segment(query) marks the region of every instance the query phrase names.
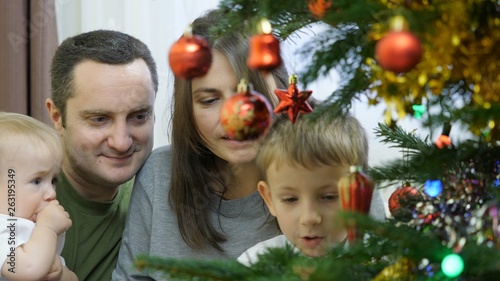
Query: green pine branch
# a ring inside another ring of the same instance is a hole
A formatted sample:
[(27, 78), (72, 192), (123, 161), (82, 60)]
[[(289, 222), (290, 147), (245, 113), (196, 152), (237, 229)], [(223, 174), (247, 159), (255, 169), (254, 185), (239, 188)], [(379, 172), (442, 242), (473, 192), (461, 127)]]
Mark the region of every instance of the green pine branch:
[(167, 258), (163, 258), (144, 255), (140, 255), (136, 257), (134, 265), (140, 271), (146, 269), (150, 271), (158, 271), (164, 273), (167, 277), (176, 278), (182, 280), (210, 280), (217, 281), (248, 280), (247, 277), (253, 275), (252, 270), (234, 260), (227, 261), (215, 260), (198, 260)]
[(401, 159), (388, 162), (382, 166), (371, 168), (368, 173), (373, 180), (378, 183), (386, 181), (392, 182), (411, 181), (422, 183), (429, 179), (440, 179), (444, 177), (452, 170), (456, 167), (471, 162), (475, 164), (476, 168), (476, 174), (485, 180), (492, 181), (491, 177), (494, 173), (495, 162), (500, 158), (500, 149), (495, 145), (476, 140), (466, 140), (462, 142), (456, 142), (450, 147), (440, 149), (433, 143), (429, 143), (428, 136), (423, 140), (418, 136), (412, 132), (408, 132), (398, 126), (391, 128), (385, 124), (379, 123), (375, 131), (375, 135), (382, 140), (379, 140), (383, 143), (391, 144), (390, 147), (401, 148)]
[[(316, 80), (329, 74), (332, 69), (336, 69), (342, 77), (343, 81), (351, 81), (348, 83), (357, 83), (356, 78), (356, 72), (361, 72), (362, 61), (372, 53), (373, 47), (373, 43), (366, 41), (364, 31), (353, 25), (341, 25), (337, 28), (329, 27), (315, 36), (297, 52), (301, 55), (306, 63), (303, 70), (298, 74), (302, 82), (306, 85)], [(363, 89), (367, 89), (370, 81), (366, 81), (363, 85)], [(368, 46), (368, 48), (358, 48), (361, 46)], [(364, 76), (368, 76), (365, 72)]]
[[(135, 265), (142, 270), (159, 271), (170, 277), (180, 280), (259, 280), (263, 281), (292, 280), (307, 280), (311, 281), (336, 280), (373, 280), (381, 271), (403, 259), (407, 259), (413, 262), (414, 268), (407, 272), (397, 272), (403, 268), (395, 269), (394, 277), (401, 276), (399, 280), (448, 280), (439, 269), (441, 262), (445, 256), (452, 253), (433, 232), (424, 232), (408, 227), (391, 223), (381, 223), (363, 214), (348, 212), (340, 212), (339, 217), (339, 224), (351, 224), (354, 220), (358, 229), (366, 232), (364, 238), (348, 246), (338, 245), (323, 257), (311, 258), (298, 254), (288, 247), (273, 249), (261, 256), (258, 262), (249, 267), (240, 264), (234, 260), (195, 260), (138, 256)], [(497, 280), (500, 269), (500, 252), (494, 248), (467, 242), (460, 254), (466, 266), (459, 280), (468, 281), (482, 280), (486, 281)], [(429, 276), (426, 270), (430, 266), (436, 274)], [(417, 266), (425, 260), (426, 266)]]
[(241, 30), (245, 30), (251, 34), (257, 33), (257, 26), (261, 19), (265, 18), (270, 21), (273, 27), (273, 32), (280, 38), (284, 40), (300, 29), (316, 21), (308, 11), (306, 1), (268, 0), (224, 0), (219, 3), (219, 7), (225, 14), (223, 22), (213, 29), (214, 34), (223, 34), (227, 32), (241, 32)]

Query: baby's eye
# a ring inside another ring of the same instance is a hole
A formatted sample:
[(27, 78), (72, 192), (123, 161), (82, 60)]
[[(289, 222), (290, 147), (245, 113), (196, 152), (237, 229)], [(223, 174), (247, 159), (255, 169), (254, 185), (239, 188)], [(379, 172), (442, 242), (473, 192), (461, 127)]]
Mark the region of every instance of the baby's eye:
[(36, 178), (32, 180), (31, 183), (36, 185), (40, 185), (42, 182), (43, 181), (39, 178)]
[(58, 178), (56, 177), (55, 176), (52, 180), (52, 185), (54, 185), (58, 182)]

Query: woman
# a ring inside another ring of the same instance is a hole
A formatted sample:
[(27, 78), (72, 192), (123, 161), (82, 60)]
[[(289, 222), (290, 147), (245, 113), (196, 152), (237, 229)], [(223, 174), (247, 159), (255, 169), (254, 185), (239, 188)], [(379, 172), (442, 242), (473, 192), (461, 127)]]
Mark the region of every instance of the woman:
[(209, 12), (192, 23), (193, 34), (204, 37), (211, 47), (213, 56), (212, 64), (206, 76), (189, 80), (174, 79), (174, 104), (172, 120), (172, 144), (155, 150), (150, 156), (136, 178), (129, 210), (128, 221), (124, 234), (118, 263), (113, 275), (113, 280), (161, 280), (161, 274), (157, 272), (138, 273), (133, 270), (132, 263), (137, 253), (163, 257), (186, 258), (235, 258), (256, 243), (278, 235), (279, 231), (275, 222), (270, 219), (269, 213), (256, 189), (260, 176), (255, 160), (259, 146), (257, 141), (236, 142), (228, 139), (219, 122), (220, 109), (223, 103), (235, 93), (240, 78), (246, 78), (253, 86), (254, 90), (265, 95), (274, 107), (277, 101), (273, 92), (275, 88), (286, 89), (288, 77), (284, 67), (274, 70), (265, 77), (258, 71), (249, 70), (245, 64), (248, 53), (248, 37), (232, 33), (214, 39), (208, 31), (222, 18), (218, 10)]

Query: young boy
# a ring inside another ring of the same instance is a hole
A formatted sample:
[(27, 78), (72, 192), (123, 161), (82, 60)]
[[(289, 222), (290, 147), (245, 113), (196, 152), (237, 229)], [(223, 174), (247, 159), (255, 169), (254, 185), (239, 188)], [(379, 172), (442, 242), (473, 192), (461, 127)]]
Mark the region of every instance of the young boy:
[(270, 248), (292, 245), (294, 249), (309, 257), (316, 257), (324, 255), (334, 245), (345, 239), (346, 233), (343, 227), (335, 225), (334, 218), (336, 214), (341, 208), (337, 183), (341, 177), (348, 174), (350, 165), (357, 165), (367, 169), (368, 145), (366, 133), (356, 118), (350, 116), (332, 119), (327, 116), (322, 116), (310, 123), (304, 118), (293, 124), (288, 120), (278, 120), (263, 141), (256, 161), (264, 177), (258, 184), (258, 190), (266, 203), (272, 215), (276, 217), (283, 235), (264, 241), (247, 250), (238, 258), (239, 262), (248, 266), (257, 261), (259, 255), (264, 253)]
[(59, 255), (64, 242), (64, 233), (72, 224), (68, 214), (55, 198), (55, 182), (60, 172), (63, 154), (60, 138), (52, 128), (28, 116), (12, 113), (0, 112), (0, 259), (1, 271), (0, 280), (78, 280), (74, 273), (64, 266), (64, 262)]

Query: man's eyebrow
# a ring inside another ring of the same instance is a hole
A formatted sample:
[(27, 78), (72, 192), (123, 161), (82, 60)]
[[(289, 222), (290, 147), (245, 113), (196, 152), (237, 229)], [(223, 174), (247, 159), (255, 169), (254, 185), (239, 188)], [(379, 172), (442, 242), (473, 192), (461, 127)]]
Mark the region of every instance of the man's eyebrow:
[(86, 116), (103, 115), (108, 115), (112, 113), (109, 111), (98, 109), (87, 109), (89, 110), (84, 110), (80, 111), (79, 115), (82, 116)]

